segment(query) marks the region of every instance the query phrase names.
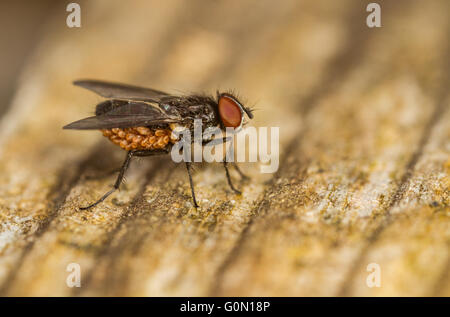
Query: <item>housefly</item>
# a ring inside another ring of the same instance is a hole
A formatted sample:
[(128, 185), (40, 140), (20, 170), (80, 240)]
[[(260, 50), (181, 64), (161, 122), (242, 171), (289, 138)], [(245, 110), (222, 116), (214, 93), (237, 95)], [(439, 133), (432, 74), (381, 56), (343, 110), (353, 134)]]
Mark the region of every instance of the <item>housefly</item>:
[[(112, 189), (95, 202), (85, 207), (79, 207), (83, 210), (90, 209), (103, 201), (120, 187), (132, 157), (152, 156), (164, 154), (169, 154), (173, 146), (179, 141), (172, 132), (177, 128), (187, 129), (192, 133), (194, 129), (194, 120), (200, 119), (202, 123), (202, 132), (209, 128), (220, 128), (223, 132), (228, 127), (239, 130), (244, 122), (244, 114), (250, 119), (254, 118), (251, 110), (243, 106), (232, 93), (217, 93), (216, 97), (201, 95), (174, 95), (153, 89), (95, 80), (79, 80), (74, 82), (75, 85), (88, 89), (108, 99), (96, 105), (95, 116), (85, 118), (66, 125), (62, 129), (93, 130), (101, 130), (104, 136), (127, 152), (125, 159)], [(191, 173), (191, 162), (185, 162), (188, 174), (194, 206), (198, 208)], [(226, 160), (224, 158), (223, 163), (230, 188), (236, 193), (241, 194), (232, 184)], [(233, 161), (233, 165), (241, 176), (245, 176)], [(227, 142), (224, 137), (221, 142)]]

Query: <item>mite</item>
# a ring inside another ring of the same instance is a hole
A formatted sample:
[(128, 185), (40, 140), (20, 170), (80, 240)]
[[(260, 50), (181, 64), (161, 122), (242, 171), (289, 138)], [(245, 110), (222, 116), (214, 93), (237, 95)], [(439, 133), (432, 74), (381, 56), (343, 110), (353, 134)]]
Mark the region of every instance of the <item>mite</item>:
[[(85, 118), (66, 125), (62, 129), (93, 130), (100, 130), (110, 141), (124, 149), (127, 153), (113, 188), (95, 202), (85, 207), (79, 207), (83, 210), (89, 209), (102, 202), (119, 188), (132, 158), (137, 157), (161, 155), (170, 153), (172, 146), (180, 141), (171, 132), (176, 129), (188, 129), (193, 135), (194, 119), (201, 119), (203, 132), (207, 129), (217, 127), (224, 131), (228, 127), (238, 130), (243, 126), (245, 115), (252, 120), (253, 115), (251, 110), (243, 106), (232, 93), (217, 93), (217, 97), (198, 95), (173, 95), (153, 89), (95, 80), (79, 80), (74, 82), (75, 85), (88, 89), (107, 99), (96, 106), (95, 116)], [(191, 173), (191, 162), (185, 162), (188, 174), (194, 206), (198, 208)], [(224, 159), (223, 163), (229, 186), (236, 194), (241, 193), (233, 186), (227, 164)], [(233, 161), (233, 165), (242, 177), (246, 177)], [(224, 137), (219, 142), (227, 142)]]

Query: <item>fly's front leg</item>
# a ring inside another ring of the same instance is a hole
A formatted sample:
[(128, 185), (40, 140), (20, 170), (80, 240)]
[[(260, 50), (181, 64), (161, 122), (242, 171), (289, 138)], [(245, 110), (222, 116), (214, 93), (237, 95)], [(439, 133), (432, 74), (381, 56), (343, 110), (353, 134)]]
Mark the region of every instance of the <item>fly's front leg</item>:
[(133, 151), (128, 151), (125, 160), (123, 163), (118, 176), (114, 185), (112, 189), (106, 193), (98, 200), (92, 204), (88, 206), (84, 207), (80, 207), (80, 210), (86, 210), (91, 208), (95, 206), (104, 201), (104, 200), (118, 189), (123, 180), (125, 172), (128, 168), (132, 157), (133, 157), (134, 153)]
[(100, 179), (108, 177), (120, 171), (120, 168), (115, 168), (103, 173), (99, 173), (96, 175), (89, 175), (85, 176), (86, 181), (87, 180)]
[(189, 178), (191, 190), (191, 194), (192, 194), (193, 201), (195, 208), (197, 208), (199, 207), (197, 203), (195, 195), (193, 182), (191, 174), (191, 164), (190, 162), (186, 162), (186, 166)]

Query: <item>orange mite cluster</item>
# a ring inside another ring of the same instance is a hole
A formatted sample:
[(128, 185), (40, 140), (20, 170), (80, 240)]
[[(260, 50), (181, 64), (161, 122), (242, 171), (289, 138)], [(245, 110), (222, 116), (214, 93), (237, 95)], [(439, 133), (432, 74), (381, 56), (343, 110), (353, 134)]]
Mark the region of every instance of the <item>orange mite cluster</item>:
[(161, 149), (167, 146), (169, 142), (173, 143), (177, 140), (171, 138), (173, 132), (169, 129), (159, 129), (153, 130), (146, 127), (135, 127), (133, 128), (128, 128), (120, 129), (122, 128), (105, 129), (101, 130), (104, 136), (110, 139), (114, 144), (118, 145), (123, 149), (128, 151), (133, 150), (142, 150)]

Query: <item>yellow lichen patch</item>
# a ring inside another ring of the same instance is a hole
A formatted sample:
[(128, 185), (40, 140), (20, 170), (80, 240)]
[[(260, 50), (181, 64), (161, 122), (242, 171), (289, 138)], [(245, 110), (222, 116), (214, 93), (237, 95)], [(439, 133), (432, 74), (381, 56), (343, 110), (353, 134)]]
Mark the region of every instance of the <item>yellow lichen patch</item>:
[(132, 128), (128, 128), (120, 129), (122, 128), (105, 129), (101, 130), (104, 136), (110, 139), (114, 144), (118, 145), (123, 149), (128, 151), (133, 150), (141, 150), (164, 149), (169, 143), (173, 143), (176, 141), (171, 136), (173, 132), (169, 129), (152, 129), (145, 127), (134, 127)]

